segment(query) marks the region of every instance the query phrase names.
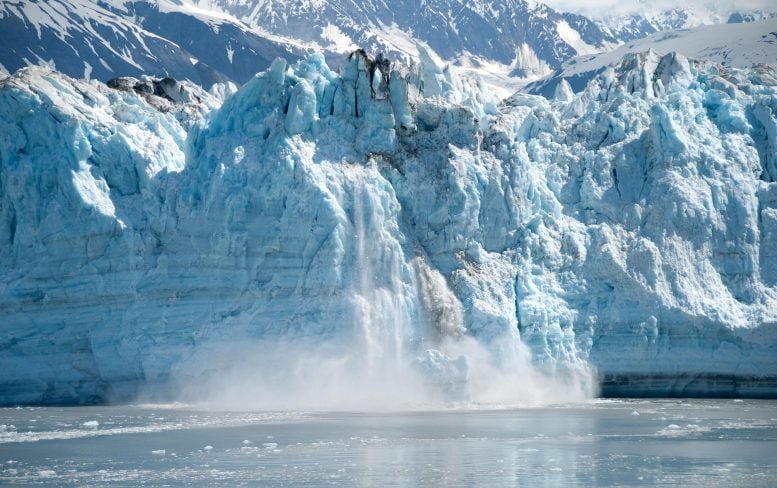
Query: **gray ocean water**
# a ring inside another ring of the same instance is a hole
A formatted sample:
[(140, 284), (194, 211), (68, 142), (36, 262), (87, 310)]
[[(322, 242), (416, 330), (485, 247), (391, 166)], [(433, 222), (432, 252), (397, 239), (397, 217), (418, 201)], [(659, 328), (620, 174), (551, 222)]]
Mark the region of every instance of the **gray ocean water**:
[(705, 486), (777, 486), (777, 402), (749, 400), (596, 400), (589, 403), (538, 408), (456, 409), (394, 413), (223, 412), (180, 405), (150, 405), (97, 407), (0, 409), (0, 485), (155, 486), (206, 485), (235, 486)]

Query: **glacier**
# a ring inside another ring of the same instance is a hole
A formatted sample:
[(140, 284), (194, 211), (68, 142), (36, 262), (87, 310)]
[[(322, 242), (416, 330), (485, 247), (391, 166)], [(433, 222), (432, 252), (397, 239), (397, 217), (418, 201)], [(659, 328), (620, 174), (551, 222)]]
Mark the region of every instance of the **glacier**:
[(522, 88), (524, 92), (549, 96), (553, 94), (560, 80), (566, 80), (575, 91), (582, 91), (590, 80), (610, 66), (615, 66), (629, 53), (639, 53), (651, 50), (665, 54), (675, 52), (697, 60), (712, 61), (728, 67), (747, 68), (761, 64), (770, 65), (777, 63), (777, 49), (775, 49), (775, 32), (777, 32), (777, 17), (748, 23), (731, 23), (719, 25), (703, 25), (690, 29), (668, 30), (630, 41), (612, 50), (591, 55), (578, 56), (568, 60), (555, 72)]
[(598, 383), (605, 394), (774, 396), (777, 392), (777, 76), (772, 68), (733, 69), (672, 54), (634, 53), (596, 77), (578, 95), (561, 82), (553, 99), (518, 93), (502, 102), (478, 82), (463, 78), (421, 49), (419, 65), (399, 66), (356, 50), (336, 72), (317, 53), (292, 65), (280, 59), (239, 89), (216, 84), (209, 92), (184, 82), (166, 81), (159, 95), (134, 89), (137, 80), (107, 86), (95, 81), (76, 80), (41, 66), (21, 69), (0, 83), (0, 404), (61, 404), (121, 401), (144, 395), (221, 398), (251, 406), (337, 406), (338, 399), (371, 397), (384, 406), (409, 397), (429, 401), (528, 402), (589, 395)]

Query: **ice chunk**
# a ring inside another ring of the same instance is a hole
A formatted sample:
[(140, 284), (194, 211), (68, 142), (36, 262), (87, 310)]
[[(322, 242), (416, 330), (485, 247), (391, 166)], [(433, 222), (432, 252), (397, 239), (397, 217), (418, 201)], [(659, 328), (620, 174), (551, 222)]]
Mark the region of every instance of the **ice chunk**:
[(302, 133), (308, 131), (317, 118), (316, 95), (311, 86), (306, 80), (300, 80), (293, 88), (291, 94), (288, 111), (285, 121), (285, 125), (287, 132), (291, 135)]

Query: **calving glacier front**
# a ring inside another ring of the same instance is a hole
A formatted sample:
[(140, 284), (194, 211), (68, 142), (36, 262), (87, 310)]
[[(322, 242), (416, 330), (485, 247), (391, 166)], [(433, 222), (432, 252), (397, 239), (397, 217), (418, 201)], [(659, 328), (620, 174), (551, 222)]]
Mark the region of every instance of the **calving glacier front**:
[(1, 84), (0, 252), (3, 278), (0, 287), (0, 400), (4, 403), (77, 402), (124, 398), (150, 389), (271, 407), (355, 405), (368, 396), (386, 405), (445, 400), (526, 401), (558, 397), (560, 385), (572, 396), (587, 391), (587, 370), (593, 365), (611, 391), (650, 393), (706, 393), (774, 394), (777, 371), (777, 184), (775, 76), (772, 70), (725, 71), (676, 56), (631, 55), (576, 96), (561, 83), (555, 101), (519, 94), (501, 104), (422, 52), (422, 64), (405, 71), (356, 52), (337, 74), (317, 55), (290, 67), (281, 60), (222, 102), (218, 85), (211, 94), (180, 84), (178, 103), (69, 78), (40, 68), (21, 70)]

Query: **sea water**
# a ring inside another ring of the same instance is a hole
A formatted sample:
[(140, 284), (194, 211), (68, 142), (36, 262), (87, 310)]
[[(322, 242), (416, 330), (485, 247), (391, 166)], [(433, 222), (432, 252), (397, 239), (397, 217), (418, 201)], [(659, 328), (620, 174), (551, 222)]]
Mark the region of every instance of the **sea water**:
[(225, 412), (179, 404), (56, 408), (9, 408), (0, 410), (0, 485), (10, 485), (171, 486), (192, 484), (306, 486), (743, 486), (777, 486), (777, 402), (749, 400), (596, 400), (584, 403), (531, 408), (482, 409), (467, 407), (428, 411), (350, 413), (344, 412)]

